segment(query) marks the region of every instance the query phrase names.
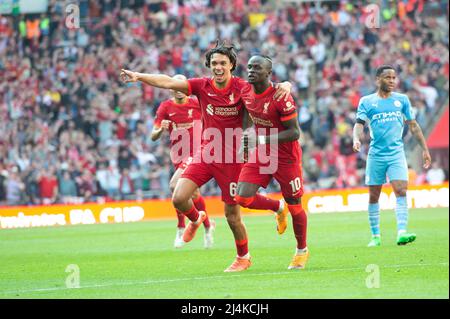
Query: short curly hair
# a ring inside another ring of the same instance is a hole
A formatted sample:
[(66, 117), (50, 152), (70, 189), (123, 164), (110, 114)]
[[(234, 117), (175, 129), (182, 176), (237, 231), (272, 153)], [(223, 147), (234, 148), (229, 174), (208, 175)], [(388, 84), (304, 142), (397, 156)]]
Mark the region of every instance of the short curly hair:
[(205, 66), (209, 68), (210, 68), (210, 64), (212, 55), (216, 53), (224, 55), (228, 57), (230, 61), (230, 62), (233, 66), (231, 70), (232, 73), (236, 68), (237, 56), (237, 55), (233, 45), (226, 45), (223, 41), (220, 45), (218, 40), (217, 42), (216, 40), (216, 46), (207, 52), (205, 58), (206, 56)]
[(380, 75), (386, 70), (392, 70), (396, 71), (396, 68), (395, 70), (394, 66), (386, 64), (387, 65), (382, 65), (376, 69), (376, 77), (382, 76)]

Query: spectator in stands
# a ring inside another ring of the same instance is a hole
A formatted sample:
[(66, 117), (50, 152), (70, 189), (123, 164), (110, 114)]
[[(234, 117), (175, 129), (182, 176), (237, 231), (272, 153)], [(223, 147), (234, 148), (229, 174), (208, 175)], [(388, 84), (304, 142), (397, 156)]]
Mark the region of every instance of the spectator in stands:
[(58, 183), (53, 168), (49, 168), (47, 169), (41, 169), (40, 173), (37, 178), (37, 182), (39, 187), (39, 191), (40, 197), (42, 201), (42, 204), (46, 205), (56, 203), (58, 194)]
[(113, 199), (117, 199), (119, 195), (119, 191), (120, 181), (121, 176), (119, 171), (115, 165), (117, 164), (112, 164), (108, 167), (104, 164), (102, 164), (97, 172), (97, 179), (100, 185), (107, 193), (109, 197)]
[(68, 171), (64, 171), (62, 177), (59, 182), (59, 193), (61, 197), (61, 201), (64, 203), (72, 203), (77, 202), (73, 199), (78, 196), (77, 187), (77, 186), (75, 182), (71, 177), (69, 172)]
[(16, 167), (10, 171), (7, 178), (6, 183), (6, 194), (7, 204), (10, 205), (18, 205), (22, 203), (21, 199), (22, 199), (21, 195), (25, 187), (24, 183), (21, 181), (20, 176), (19, 176), (17, 171), (18, 171), (17, 167)]
[[(448, 31), (448, 3), (441, 2), (442, 11), (433, 10), (433, 1), (403, 7), (382, 2), (380, 28), (368, 28), (365, 24), (367, 13), (360, 1), (336, 6), (335, 2), (313, 2), (282, 5), (272, 1), (236, 1), (233, 12), (228, 12), (229, 0), (201, 1), (79, 1), (81, 20), (80, 29), (70, 30), (65, 26), (64, 2), (50, 0), (47, 12), (39, 15), (0, 16), (0, 159), (5, 165), (1, 167), (8, 175), (15, 166), (20, 168), (20, 179), (25, 186), (21, 203), (38, 204), (42, 199), (37, 179), (39, 172), (53, 165), (58, 168), (58, 177), (67, 169), (76, 184), (78, 194), (89, 194), (86, 198), (102, 196), (102, 188), (112, 199), (119, 195), (120, 171), (127, 168), (135, 187), (129, 198), (135, 198), (142, 191), (142, 197), (168, 196), (168, 170), (164, 162), (168, 155), (168, 139), (154, 145), (149, 141), (157, 105), (168, 97), (169, 92), (138, 85), (125, 86), (119, 83), (117, 65), (152, 73), (182, 73), (189, 77), (202, 77), (208, 72), (201, 61), (203, 54), (217, 38), (230, 38), (240, 52), (235, 76), (245, 76), (246, 59), (256, 53), (270, 55), (275, 62), (273, 81), (288, 80), (294, 84), (293, 95), (299, 107), (299, 120), (302, 131), (305, 187), (309, 190), (319, 187), (345, 187), (363, 182), (361, 171), (366, 159), (363, 151), (356, 156), (347, 156), (346, 126), (354, 120), (355, 101), (374, 90), (372, 79), (374, 69), (382, 64), (394, 64), (399, 78), (399, 90), (409, 96), (422, 128), (427, 130), (433, 118), (448, 98), (449, 76)], [(218, 194), (217, 184), (209, 183), (202, 192), (206, 195)], [(89, 171), (94, 179), (84, 184), (85, 171)], [(139, 181), (137, 170), (142, 174), (142, 186)], [(368, 138), (362, 148), (367, 148)]]
[(79, 195), (83, 198), (84, 202), (93, 202), (94, 200), (94, 195), (97, 191), (96, 188), (96, 183), (91, 172), (88, 170), (84, 170), (82, 176), (78, 179), (78, 183)]
[(432, 165), (431, 169), (429, 169), (426, 175), (426, 182), (432, 185), (442, 184), (445, 180), (446, 179), (444, 170), (440, 167), (438, 162), (433, 162)]
[(121, 199), (128, 199), (128, 196), (134, 193), (134, 185), (129, 173), (129, 169), (128, 168), (124, 168), (121, 175), (119, 185), (119, 190)]

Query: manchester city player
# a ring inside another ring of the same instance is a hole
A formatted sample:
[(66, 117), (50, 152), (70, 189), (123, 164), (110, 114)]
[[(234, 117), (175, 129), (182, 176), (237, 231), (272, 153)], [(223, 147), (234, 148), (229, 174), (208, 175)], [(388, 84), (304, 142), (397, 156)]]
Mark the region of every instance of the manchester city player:
[(407, 96), (393, 91), (396, 83), (396, 71), (391, 65), (383, 65), (376, 70), (376, 82), (378, 89), (376, 93), (362, 97), (359, 103), (356, 118), (356, 123), (353, 130), (353, 150), (358, 153), (361, 148), (361, 140), (365, 123), (369, 125), (371, 141), (368, 154), (366, 169), (366, 183), (369, 187), (370, 196), (368, 209), (370, 226), (372, 234), (372, 238), (368, 245), (369, 247), (380, 246), (381, 242), (379, 224), (379, 199), (382, 185), (386, 183), (387, 174), (396, 196), (396, 206), (395, 210), (397, 222), (397, 245), (403, 245), (413, 242), (416, 238), (415, 234), (407, 232), (408, 212), (407, 197), (408, 171), (402, 138), (405, 120), (409, 127), (411, 132), (418, 141), (423, 151), (424, 168), (428, 168), (431, 163), (431, 157), (422, 132), (412, 113), (411, 104)]

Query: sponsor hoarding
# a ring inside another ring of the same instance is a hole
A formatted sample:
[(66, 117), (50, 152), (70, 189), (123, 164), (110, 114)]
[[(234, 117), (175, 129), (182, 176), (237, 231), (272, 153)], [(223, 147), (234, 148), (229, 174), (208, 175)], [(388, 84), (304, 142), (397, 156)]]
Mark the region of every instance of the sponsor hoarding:
[[(124, 223), (160, 219), (173, 219), (177, 218), (169, 198), (164, 200), (124, 201), (120, 202), (109, 202), (101, 204), (95, 203), (90, 203), (75, 205), (24, 206), (12, 207), (0, 207), (0, 229), (89, 224)], [(309, 214), (366, 211), (369, 197), (367, 187), (358, 189), (344, 189), (308, 192), (303, 196), (302, 203)], [(410, 186), (408, 192), (408, 208), (420, 208), (449, 207), (449, 193), (448, 184), (434, 185)], [(394, 209), (395, 205), (395, 195), (390, 187), (384, 187), (380, 197), (380, 206), (381, 210)], [(223, 204), (219, 197), (205, 197), (208, 213), (212, 216), (223, 216)], [(244, 214), (252, 214), (257, 213), (268, 214), (268, 212), (258, 211), (252, 211), (248, 209), (243, 209)], [(281, 194), (269, 194), (273, 198), (281, 199)]]

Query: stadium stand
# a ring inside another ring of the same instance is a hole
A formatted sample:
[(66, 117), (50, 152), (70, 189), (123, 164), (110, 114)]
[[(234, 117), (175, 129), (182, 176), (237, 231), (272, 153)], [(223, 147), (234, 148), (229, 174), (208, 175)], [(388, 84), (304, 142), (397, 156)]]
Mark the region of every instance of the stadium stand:
[[(94, 201), (100, 198), (111, 200), (168, 197), (171, 172), (167, 136), (155, 143), (149, 140), (157, 105), (169, 97), (169, 92), (135, 84), (126, 86), (121, 83), (118, 75), (121, 67), (148, 73), (185, 74), (188, 78), (209, 75), (204, 65), (204, 52), (219, 38), (234, 44), (240, 54), (235, 75), (245, 78), (246, 62), (250, 55), (259, 53), (271, 56), (274, 62), (273, 81), (289, 81), (294, 84), (294, 96), (299, 108), (299, 119), (303, 133), (301, 140), (304, 152), (305, 189), (355, 187), (363, 184), (367, 139), (360, 154), (353, 153), (351, 132), (359, 97), (373, 91), (374, 70), (379, 65), (389, 63), (397, 67), (400, 81), (398, 90), (410, 96), (420, 125), (429, 133), (440, 109), (448, 105), (449, 70), (448, 35), (448, 1), (382, 1), (380, 28), (367, 28), (365, 22), (368, 14), (361, 3), (330, 1), (319, 6), (311, 2), (299, 4), (257, 0), (174, 1), (169, 3), (139, 0), (69, 1), (80, 6), (81, 28), (67, 29), (65, 6), (70, 2), (50, 0), (47, 13), (40, 15), (0, 15), (0, 191), (0, 205), (24, 205)], [(220, 192), (215, 184), (209, 183), (202, 190), (204, 195), (216, 195)], [(448, 179), (448, 167), (438, 167), (436, 163), (433, 170), (446, 170), (444, 176)], [(277, 191), (276, 184), (270, 184), (268, 191)], [(418, 171), (416, 175), (424, 176), (427, 172)], [(131, 182), (131, 189), (126, 189), (127, 181)]]

